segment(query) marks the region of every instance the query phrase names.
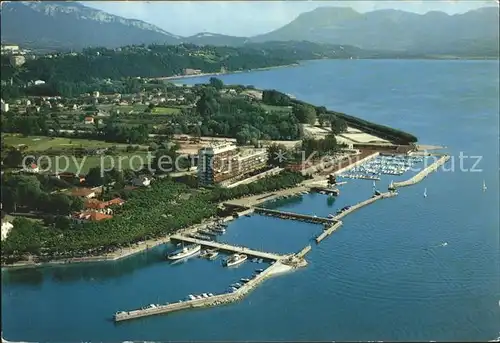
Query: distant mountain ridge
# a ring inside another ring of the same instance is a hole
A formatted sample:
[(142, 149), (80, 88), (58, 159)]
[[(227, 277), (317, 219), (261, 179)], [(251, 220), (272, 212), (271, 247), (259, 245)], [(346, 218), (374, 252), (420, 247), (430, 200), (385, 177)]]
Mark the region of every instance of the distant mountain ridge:
[(492, 7), (481, 8), (461, 14), (451, 15), (441, 12), (429, 12), (424, 15), (396, 10), (381, 10), (365, 13), (360, 13), (350, 8), (342, 7), (322, 7), (301, 14), (287, 25), (268, 33), (251, 37), (238, 37), (206, 32), (187, 37), (178, 36), (143, 21), (123, 18), (74, 2), (47, 2), (8, 2), (2, 4), (1, 25), (2, 42), (13, 43), (28, 47), (38, 47), (64, 49), (80, 49), (91, 46), (101, 46), (110, 48), (138, 44), (173, 44), (190, 43), (198, 45), (233, 46), (241, 46), (257, 43), (284, 41), (306, 41), (323, 44), (344, 45), (352, 45), (365, 50), (392, 51), (431, 55), (498, 56), (499, 24), (498, 8)]
[(180, 37), (159, 28), (153, 25), (139, 20), (127, 19), (85, 6), (76, 2), (48, 2), (7, 2), (2, 4), (1, 21), (1, 28), (2, 42), (10, 42), (32, 47), (42, 47), (79, 49), (91, 46), (119, 47), (126, 45), (145, 43), (177, 44)]
[(488, 7), (470, 11), (463, 14), (449, 15), (445, 13), (433, 11), (422, 15), (414, 13), (395, 10), (379, 10), (362, 14), (349, 8), (335, 7), (321, 7), (309, 12), (303, 13), (287, 25), (266, 34), (256, 36), (251, 38), (251, 42), (262, 42), (272, 40), (305, 40), (318, 43), (348, 44), (366, 49), (401, 51), (405, 50), (417, 53), (427, 53), (453, 51), (457, 50), (456, 43), (461, 42), (474, 43), (477, 49), (479, 42), (490, 43), (499, 39), (499, 13), (496, 7)]

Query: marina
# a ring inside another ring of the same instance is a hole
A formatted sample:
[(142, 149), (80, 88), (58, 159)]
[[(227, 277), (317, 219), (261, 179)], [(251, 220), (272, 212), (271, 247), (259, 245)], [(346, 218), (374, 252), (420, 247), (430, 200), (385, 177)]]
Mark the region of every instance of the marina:
[(187, 258), (192, 256), (200, 252), (201, 248), (201, 245), (197, 244), (192, 244), (194, 245), (184, 246), (178, 251), (176, 251), (168, 255), (167, 258), (170, 260), (179, 260)]
[(427, 176), (431, 173), (435, 171), (440, 167), (446, 163), (450, 158), (449, 154), (442, 156), (430, 165), (408, 180), (400, 182), (394, 182), (393, 185), (394, 188), (404, 187), (412, 185), (417, 183), (421, 181)]
[(340, 173), (338, 176), (344, 178), (358, 179), (375, 180), (380, 180), (380, 175), (402, 175), (417, 164), (423, 162), (424, 158), (420, 156), (400, 155), (390, 155), (390, 156), (379, 154), (378, 156), (362, 163), (352, 168), (347, 172)]
[(171, 237), (172, 241), (177, 241), (186, 243), (191, 244), (197, 244), (201, 246), (209, 247), (228, 252), (233, 253), (240, 253), (244, 254), (248, 256), (252, 256), (264, 259), (264, 260), (277, 261), (286, 256), (272, 253), (259, 251), (251, 249), (244, 247), (239, 247), (224, 243), (218, 242), (209, 241), (205, 241), (180, 235), (174, 235)]
[(319, 216), (301, 214), (269, 209), (258, 207), (255, 209), (255, 213), (271, 216), (275, 216), (282, 219), (286, 219), (304, 221), (317, 224), (327, 224), (333, 221), (329, 218), (317, 217)]

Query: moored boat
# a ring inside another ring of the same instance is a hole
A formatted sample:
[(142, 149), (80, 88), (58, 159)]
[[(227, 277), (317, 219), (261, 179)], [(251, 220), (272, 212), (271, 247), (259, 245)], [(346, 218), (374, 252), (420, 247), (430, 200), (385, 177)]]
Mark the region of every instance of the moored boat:
[(183, 247), (181, 250), (171, 253), (166, 257), (170, 260), (177, 260), (185, 258), (192, 256), (197, 253), (201, 250), (201, 246), (197, 244), (192, 245)]
[(247, 255), (243, 254), (234, 254), (227, 258), (225, 262), (225, 263), (227, 267), (229, 267), (241, 264), (242, 263), (248, 259)]

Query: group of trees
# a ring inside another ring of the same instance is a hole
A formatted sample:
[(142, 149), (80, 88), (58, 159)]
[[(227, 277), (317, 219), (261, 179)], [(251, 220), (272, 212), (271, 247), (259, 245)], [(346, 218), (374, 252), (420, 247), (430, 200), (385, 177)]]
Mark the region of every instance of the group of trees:
[[(82, 210), (84, 204), (81, 198), (69, 196), (61, 193), (55, 193), (49, 192), (54, 188), (43, 183), (36, 176), (18, 175), (5, 175), (2, 179), (2, 193), (1, 195), (3, 210), (9, 212), (40, 212), (57, 215), (65, 216), (72, 212)], [(40, 178), (46, 178), (45, 183), (64, 182), (54, 178), (49, 181), (47, 176), (40, 176)]]
[(191, 120), (200, 120), (201, 126), (194, 126), (195, 133), (206, 136), (220, 136), (233, 137), (237, 139), (238, 143), (243, 144), (254, 142), (258, 140), (291, 140), (300, 138), (300, 130), (299, 123), (294, 115), (290, 111), (276, 110), (266, 111), (259, 103), (242, 96), (223, 97), (214, 87), (208, 86), (199, 88), (199, 98), (196, 104), (196, 110), (195, 117), (191, 117)]
[(210, 217), (216, 214), (216, 206), (204, 192), (191, 192), (187, 186), (167, 180), (159, 180), (147, 189), (133, 191), (126, 203), (116, 211), (113, 219), (100, 222), (92, 222), (76, 225), (74, 230), (65, 230), (55, 227), (44, 227), (36, 223), (15, 220), (13, 224), (15, 228), (3, 244), (2, 249), (3, 257), (9, 257), (13, 259), (21, 259), (25, 254), (30, 253), (46, 259), (68, 257), (76, 257), (102, 253), (165, 234), (201, 222), (202, 219)]
[(240, 197), (257, 194), (289, 188), (295, 186), (307, 178), (300, 173), (289, 171), (284, 171), (277, 175), (269, 176), (251, 183), (241, 185), (231, 188), (227, 188), (217, 187), (212, 190), (211, 195), (211, 200), (217, 202), (224, 201)]
[(223, 66), (227, 70), (243, 70), (289, 64), (296, 61), (285, 55), (280, 56), (276, 55), (270, 56), (265, 51), (242, 47), (217, 47), (211, 46), (201, 47), (189, 44), (172, 46), (158, 45), (127, 47), (118, 50), (102, 48), (96, 48), (86, 49), (77, 55), (65, 54), (50, 58), (41, 57), (34, 60), (27, 60), (20, 70), (11, 65), (6, 57), (2, 57), (2, 75), (14, 79), (14, 83), (40, 79), (45, 81), (50, 85), (64, 85), (60, 82), (66, 82), (65, 86), (76, 85), (82, 81), (87, 82), (97, 79), (119, 79), (129, 77), (162, 77), (183, 74), (184, 70), (188, 68), (201, 70), (205, 72), (219, 72)]
[[(167, 179), (157, 180), (150, 188), (133, 191), (124, 205), (117, 209), (113, 218), (102, 222), (79, 224), (72, 224), (73, 229), (63, 228), (56, 224), (48, 227), (22, 218), (13, 220), (14, 228), (6, 241), (2, 242), (2, 258), (7, 261), (16, 261), (24, 258), (26, 254), (33, 254), (40, 260), (58, 258), (80, 257), (100, 254), (129, 246), (134, 243), (161, 236), (198, 223), (205, 219), (216, 215), (218, 202), (237, 197), (277, 190), (294, 186), (303, 181), (305, 177), (298, 173), (284, 172), (280, 175), (271, 176), (247, 185), (241, 185), (231, 189), (217, 187), (204, 191), (194, 190), (181, 183)], [(37, 194), (35, 181), (30, 179), (30, 194)], [(55, 222), (61, 220), (56, 216), (49, 219)]]

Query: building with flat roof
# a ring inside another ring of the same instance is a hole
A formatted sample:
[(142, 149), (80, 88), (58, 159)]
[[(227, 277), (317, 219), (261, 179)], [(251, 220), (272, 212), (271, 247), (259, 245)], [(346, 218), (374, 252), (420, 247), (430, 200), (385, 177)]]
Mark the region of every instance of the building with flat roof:
[(233, 180), (237, 180), (256, 170), (264, 168), (267, 164), (267, 151), (263, 149), (238, 151), (237, 147), (234, 143), (222, 142), (214, 143), (199, 150), (198, 157), (198, 183), (203, 186), (210, 185)]
[(231, 169), (230, 162), (237, 154), (237, 147), (234, 143), (220, 142), (213, 142), (207, 146), (201, 148), (198, 152), (198, 183), (203, 186), (218, 183), (228, 178), (228, 175)]

